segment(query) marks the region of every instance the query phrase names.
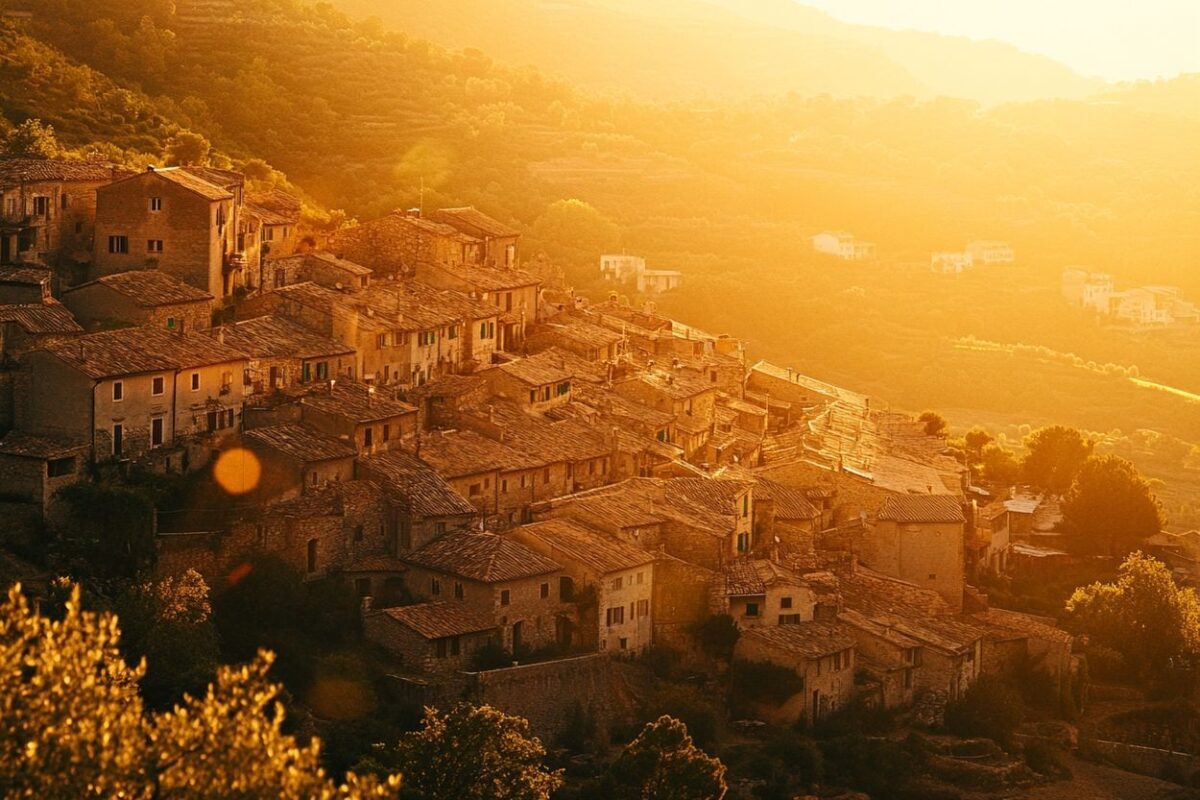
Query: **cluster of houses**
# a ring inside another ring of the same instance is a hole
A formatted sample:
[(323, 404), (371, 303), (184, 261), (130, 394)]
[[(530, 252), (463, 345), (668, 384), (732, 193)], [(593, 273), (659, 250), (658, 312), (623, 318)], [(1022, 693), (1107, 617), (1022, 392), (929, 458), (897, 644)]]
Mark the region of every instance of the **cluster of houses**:
[(876, 253), (876, 245), (872, 242), (862, 240), (845, 231), (824, 231), (811, 237), (812, 248), (818, 253), (849, 261), (865, 261), (874, 260)]
[(683, 273), (675, 270), (648, 269), (644, 257), (621, 254), (607, 254), (600, 257), (600, 273), (603, 280), (616, 285), (632, 288), (641, 294), (654, 295), (670, 291), (680, 287), (683, 281)]
[(1078, 267), (1064, 269), (1062, 277), (1062, 294), (1071, 305), (1092, 311), (1104, 317), (1138, 326), (1157, 327), (1195, 324), (1200, 321), (1200, 306), (1184, 298), (1178, 286), (1150, 285), (1117, 291), (1111, 274), (1094, 272)]
[(517, 660), (583, 653), (639, 654), (656, 645), (697, 653), (696, 626), (715, 615), (729, 615), (741, 631), (734, 657), (792, 668), (804, 687), (779, 713), (813, 721), (861, 696), (891, 708), (926, 696), (957, 697), (980, 675), (1032, 655), (1066, 691), (1073, 669), (1070, 637), (1043, 619), (994, 608), (969, 584), (975, 576), (1009, 570), (1021, 508), (989, 497), (922, 424), (856, 393), (766, 362), (750, 363), (740, 339), (714, 335), (616, 299), (592, 303), (521, 269), (520, 231), (473, 208), (403, 211), (330, 233), (305, 230), (296, 200), (276, 190), (256, 194), (236, 172), (187, 166), (122, 175), (98, 165), (52, 162), (0, 164), (6, 244), (0, 278), (0, 474), (4, 503), (55, 519), (58, 489), (91, 473), (119, 475), (132, 463), (162, 472), (210, 474), (229, 494), (220, 515), (160, 513), (158, 571), (198, 570), (217, 588), (257, 553), (281, 558), (310, 580), (341, 575), (361, 598), (365, 633), (393, 658), (396, 671), (432, 685), (478, 667), (484, 651)]
[(1015, 262), (1014, 250), (1007, 242), (982, 240), (969, 242), (963, 251), (939, 251), (931, 254), (931, 271), (938, 274), (951, 274), (956, 275), (978, 266), (986, 266), (1007, 265)]

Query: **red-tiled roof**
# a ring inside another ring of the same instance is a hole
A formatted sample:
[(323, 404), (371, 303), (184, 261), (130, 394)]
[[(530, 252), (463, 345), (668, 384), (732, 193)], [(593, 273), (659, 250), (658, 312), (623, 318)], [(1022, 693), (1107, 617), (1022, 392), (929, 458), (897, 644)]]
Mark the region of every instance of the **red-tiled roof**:
[(878, 514), (878, 519), (907, 523), (964, 523), (965, 518), (961, 505), (955, 497), (947, 495), (896, 495), (887, 498)]
[(459, 603), (440, 601), (384, 609), (378, 612), (413, 630), (423, 637), (432, 640), (492, 630), (497, 627), (494, 620)]
[(67, 290), (63, 294), (68, 294), (93, 285), (101, 284), (131, 299), (139, 305), (147, 308), (196, 302), (210, 301), (214, 299), (210, 293), (194, 287), (167, 273), (154, 269), (144, 269), (107, 275)]
[(601, 575), (630, 569), (653, 563), (656, 557), (645, 551), (568, 519), (551, 519), (540, 522), (524, 525), (507, 534), (517, 538), (534, 537), (546, 545), (552, 558), (580, 563)]
[(266, 446), (303, 463), (310, 463), (356, 456), (357, 451), (351, 444), (299, 424), (285, 424), (253, 429), (244, 435), (252, 442)]
[(429, 543), (420, 549), (401, 557), (408, 563), (435, 571), (443, 572), (486, 583), (501, 583), (552, 573), (562, 569), (560, 564), (516, 541), (487, 532), (459, 532), (448, 534)]

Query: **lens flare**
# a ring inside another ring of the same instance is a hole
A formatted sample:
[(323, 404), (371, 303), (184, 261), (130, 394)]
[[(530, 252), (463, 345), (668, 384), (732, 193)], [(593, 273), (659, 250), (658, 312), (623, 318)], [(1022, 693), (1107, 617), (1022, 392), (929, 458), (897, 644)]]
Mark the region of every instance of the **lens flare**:
[(226, 492), (232, 495), (243, 495), (253, 490), (258, 486), (261, 476), (261, 464), (253, 452), (243, 448), (234, 448), (221, 453), (213, 468), (213, 476), (218, 485)]

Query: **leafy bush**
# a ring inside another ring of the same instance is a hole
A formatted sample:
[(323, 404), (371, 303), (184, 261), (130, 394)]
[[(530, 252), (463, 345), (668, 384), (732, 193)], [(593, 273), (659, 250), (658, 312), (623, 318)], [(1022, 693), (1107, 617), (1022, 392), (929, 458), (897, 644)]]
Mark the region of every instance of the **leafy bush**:
[(693, 631), (703, 651), (712, 658), (728, 661), (732, 658), (732, 654), (740, 634), (738, 627), (732, 617), (727, 614), (719, 614), (708, 617), (694, 626)]
[(949, 704), (946, 710), (945, 723), (948, 730), (959, 736), (972, 737), (978, 736), (992, 739), (1006, 748), (1011, 746), (1013, 732), (1024, 718), (1024, 705), (1020, 693), (1001, 680), (989, 675), (983, 675), (970, 686), (962, 698)]
[(794, 670), (764, 661), (754, 661), (739, 659), (732, 663), (731, 680), (734, 691), (734, 706), (740, 706), (742, 702), (765, 703), (779, 706), (796, 694), (804, 690), (804, 681)]
[(1062, 749), (1051, 743), (1041, 740), (1032, 740), (1025, 744), (1023, 754), (1025, 762), (1034, 772), (1054, 778), (1068, 779), (1073, 775), (1066, 761), (1066, 756)]

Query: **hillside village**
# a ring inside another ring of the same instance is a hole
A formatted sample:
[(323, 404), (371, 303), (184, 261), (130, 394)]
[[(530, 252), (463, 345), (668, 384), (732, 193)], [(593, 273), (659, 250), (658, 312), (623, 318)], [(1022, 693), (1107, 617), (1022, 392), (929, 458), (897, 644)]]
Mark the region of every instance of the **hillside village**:
[(0, 431), (0, 482), (7, 525), (35, 532), (64, 519), (60, 490), (74, 483), (152, 473), (187, 476), (222, 502), (198, 509), (156, 508), (154, 572), (161, 577), (196, 570), (218, 591), (256, 555), (275, 555), (311, 580), (343, 575), (358, 596), (366, 636), (387, 652), (395, 677), (422, 703), (472, 695), (529, 719), (538, 732), (562, 731), (577, 698), (616, 695), (611, 659), (632, 658), (658, 645), (703, 659), (705, 622), (726, 614), (741, 632), (733, 657), (793, 670), (800, 686), (788, 702), (761, 712), (781, 722), (815, 722), (859, 699), (885, 709), (919, 705), (935, 715), (979, 678), (1027, 657), (1038, 659), (1063, 697), (1074, 691), (1078, 666), (1070, 636), (1041, 617), (990, 607), (977, 581), (1010, 570), (1035, 570), (1055, 558), (1055, 504), (1042, 498), (979, 488), (937, 432), (867, 396), (749, 356), (746, 343), (731, 335), (709, 333), (613, 295), (595, 303), (525, 267), (520, 230), (471, 207), (396, 212), (329, 233), (307, 228), (297, 199), (279, 190), (253, 191), (240, 172), (193, 165), (124, 172), (100, 163), (8, 158), (0, 163)]

